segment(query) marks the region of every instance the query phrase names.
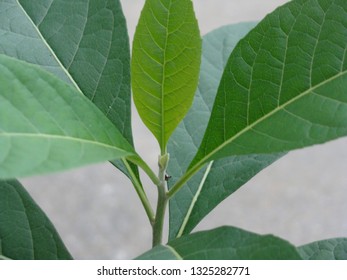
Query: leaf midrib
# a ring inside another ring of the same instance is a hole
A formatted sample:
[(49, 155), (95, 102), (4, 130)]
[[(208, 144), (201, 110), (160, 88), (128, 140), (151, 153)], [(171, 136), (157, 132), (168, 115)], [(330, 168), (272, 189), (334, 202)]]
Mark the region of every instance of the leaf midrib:
[(79, 93), (83, 94), (82, 90), (79, 87), (76, 82), (68, 71), (63, 65), (62, 63), (53, 50), (44, 37), (39, 29), (35, 24), (29, 15), (24, 8), (20, 3), (18, 0), (16, 0), (17, 3), (20, 8), (24, 14), (30, 22), (34, 28), (44, 44), (45, 44), (47, 48), (52, 55), (52, 56), (56, 61), (65, 74), (69, 79), (73, 85), (77, 90)]
[(273, 115), (282, 110), (296, 101), (309, 94), (324, 85), (342, 76), (347, 73), (347, 70), (342, 71), (326, 80), (318, 84), (313, 87), (311, 87), (295, 97), (279, 106), (275, 109), (257, 120), (253, 123), (241, 130), (232, 137), (225, 141), (223, 143), (206, 155), (190, 168), (191, 169), (201, 166), (208, 162), (211, 157), (218, 152), (241, 136), (245, 133), (253, 129), (254, 127)]
[(182, 236), (187, 225), (192, 212), (204, 185), (206, 180), (210, 173), (214, 161), (211, 161), (207, 167), (202, 178), (198, 187), (198, 189), (193, 197), (189, 206), (189, 208), (184, 218), (180, 228), (177, 234), (176, 238), (178, 238)]
[(133, 154), (132, 153), (126, 150), (118, 148), (112, 145), (107, 144), (102, 142), (85, 139), (81, 138), (77, 138), (69, 136), (57, 135), (48, 134), (36, 133), (38, 134), (30, 133), (14, 133), (2, 132), (1, 134), (0, 132), (0, 137), (13, 137), (34, 138), (42, 138), (64, 140), (73, 141), (82, 143), (91, 144), (98, 146), (104, 147), (108, 149), (111, 149), (125, 152), (129, 154)]
[(165, 130), (166, 132), (165, 125), (165, 92), (164, 92), (166, 76), (165, 77), (166, 69), (166, 56), (169, 33), (169, 32), (168, 28), (170, 19), (170, 12), (172, 4), (171, 0), (169, 6), (167, 9), (168, 13), (166, 23), (165, 29), (166, 31), (165, 41), (163, 50), (164, 54), (162, 67), (162, 71), (161, 92), (161, 97), (162, 95), (161, 102), (161, 153), (163, 156), (166, 152), (166, 135)]
[(163, 246), (165, 247), (179, 260), (183, 260), (183, 257), (171, 246), (166, 244), (166, 245)]

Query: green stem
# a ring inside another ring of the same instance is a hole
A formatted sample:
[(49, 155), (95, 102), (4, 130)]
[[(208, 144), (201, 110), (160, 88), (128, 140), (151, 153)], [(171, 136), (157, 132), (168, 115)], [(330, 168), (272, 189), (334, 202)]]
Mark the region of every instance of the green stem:
[(158, 197), (156, 214), (154, 223), (153, 224), (153, 236), (152, 245), (154, 248), (154, 246), (162, 244), (162, 240), (163, 230), (165, 218), (165, 214), (167, 203), (166, 189), (165, 185), (165, 181), (164, 180), (164, 184), (160, 186), (158, 186)]
[(157, 245), (162, 244), (162, 240), (163, 230), (165, 218), (165, 213), (167, 205), (168, 198), (166, 192), (167, 190), (166, 179), (165, 177), (169, 159), (169, 154), (165, 154), (160, 156), (158, 161), (159, 169), (159, 177), (160, 183), (158, 186), (158, 199), (157, 204), (156, 215), (155, 220), (153, 226), (153, 241), (152, 243), (153, 247)]
[(122, 160), (128, 171), (132, 179), (132, 182), (135, 189), (138, 195), (145, 210), (151, 224), (153, 224), (155, 219), (154, 213), (152, 209), (151, 205), (143, 188), (136, 175), (135, 175), (128, 162), (126, 159), (122, 158)]

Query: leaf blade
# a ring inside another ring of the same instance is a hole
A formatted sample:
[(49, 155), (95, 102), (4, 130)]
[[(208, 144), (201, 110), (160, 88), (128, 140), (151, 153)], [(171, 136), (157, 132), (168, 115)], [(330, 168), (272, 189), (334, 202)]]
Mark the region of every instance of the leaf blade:
[(134, 101), (141, 118), (157, 139), (163, 152), (169, 137), (188, 110), (191, 105), (198, 80), (199, 64), (200, 66), (201, 42), (198, 26), (191, 1), (183, 0), (174, 1), (170, 0), (160, 1), (148, 0), (145, 4), (136, 29), (133, 45), (132, 74), (132, 86), (134, 94)]
[(18, 1), (2, 1), (0, 4), (0, 13), (2, 21), (1, 20), (0, 29), (3, 39), (0, 43), (0, 52), (3, 54), (20, 59), (24, 60), (30, 63), (41, 65), (45, 70), (49, 71), (67, 82), (71, 82), (70, 77), (65, 73), (58, 60), (54, 56), (50, 47), (46, 44), (37, 28)]
[(137, 257), (136, 260), (159, 260), (157, 259), (164, 260), (182, 260), (182, 257), (171, 247), (167, 245), (158, 245), (151, 250)]
[(71, 256), (54, 227), (47, 217), (40, 208), (33, 200), (20, 183), (14, 179), (10, 181), (0, 181), (0, 209), (1, 207), (0, 216), (0, 258), (9, 259), (72, 259)]
[(75, 89), (48, 73), (32, 65), (0, 54), (0, 108), (0, 178), (10, 178), (63, 170), (63, 169), (80, 166), (85, 164), (124, 157), (135, 154), (132, 147), (123, 137), (114, 125), (83, 95), (77, 94)]
[[(65, 81), (73, 85), (93, 102), (110, 120), (121, 132), (126, 139), (132, 144), (131, 117), (130, 69), (130, 50), (126, 24), (121, 5), (119, 0), (113, 1), (108, 0), (94, 1), (77, 0), (68, 3), (60, 0), (53, 0), (49, 5), (44, 1), (10, 0), (12, 1), (0, 1), (0, 33), (3, 39), (0, 43), (0, 53), (20, 59), (40, 66)], [(111, 162), (130, 178), (131, 177), (121, 161)], [(134, 173), (138, 176), (138, 169), (130, 163)]]
[(298, 247), (298, 251), (302, 258), (306, 260), (347, 260), (347, 238), (337, 238), (333, 239), (330, 239), (319, 241), (314, 242)]
[[(226, 226), (211, 230), (199, 232), (184, 236), (167, 243), (185, 260), (291, 260), (297, 260), (301, 259), (295, 247), (287, 241), (271, 235), (260, 235), (236, 228)], [(153, 257), (159, 256), (149, 252), (144, 256)], [(155, 248), (153, 252), (155, 252), (159, 249)]]
[[(168, 144), (168, 150), (170, 154), (170, 164), (168, 168), (168, 173), (172, 177), (169, 182), (169, 187), (183, 175), (199, 147), (210, 116), (214, 100), (225, 65), (231, 52), (241, 38), (245, 36), (256, 24), (251, 22), (231, 25), (214, 30), (203, 37), (203, 47), (201, 69), (198, 89), (191, 109), (173, 134)], [(170, 200), (170, 223), (169, 240), (173, 239), (189, 232), (211, 211), (223, 200), (235, 191), (261, 170), (280, 157), (282, 155), (252, 155), (248, 156), (241, 156), (210, 162), (208, 166), (193, 177)]]
[[(0, 27), (6, 36), (0, 43), (2, 53), (41, 66), (64, 80), (73, 84), (98, 106), (121, 131), (130, 127), (130, 122), (127, 117), (125, 121), (128, 125), (120, 124), (121, 119), (119, 115), (129, 116), (129, 108), (120, 108), (115, 101), (117, 98), (122, 102), (130, 104), (130, 53), (125, 21), (119, 1), (73, 1), (67, 7), (65, 2), (57, 0), (53, 1), (50, 6), (45, 6), (43, 1), (30, 1), (23, 0), (1, 3), (2, 7), (3, 18), (8, 19), (8, 23), (3, 22)], [(125, 67), (122, 71), (116, 67)], [(126, 109), (126, 114), (120, 113)], [(29, 47), (24, 47), (27, 43)], [(124, 135), (128, 139), (129, 135)]]
[[(347, 82), (346, 61), (345, 54), (347, 47), (344, 39), (346, 34), (346, 3), (342, 1), (328, 1), (324, 4), (315, 0), (291, 2), (281, 7), (264, 19), (236, 48), (230, 58), (222, 79), (209, 125), (198, 153), (191, 165), (196, 167), (210, 160), (232, 155), (282, 152), (332, 140), (347, 134), (346, 109), (346, 98), (343, 89)], [(300, 52), (300, 46), (304, 46), (305, 52)], [(339, 23), (337, 26), (333, 25), (337, 18)], [(336, 59), (331, 59), (332, 51)], [(218, 130), (222, 132), (212, 136)], [(283, 129), (283, 123), (288, 125)], [(228, 106), (222, 105), (228, 102)], [(218, 119), (224, 120), (218, 123)], [(324, 56), (323, 60), (318, 57)]]

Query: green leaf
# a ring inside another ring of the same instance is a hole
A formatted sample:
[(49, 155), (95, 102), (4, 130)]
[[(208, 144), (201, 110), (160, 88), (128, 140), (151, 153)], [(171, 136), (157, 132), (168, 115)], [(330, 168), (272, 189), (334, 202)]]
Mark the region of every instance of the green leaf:
[[(155, 248), (141, 256), (141, 259), (157, 259), (162, 256), (167, 257), (168, 251), (175, 252), (175, 256), (185, 260), (221, 260), (225, 259), (232, 260), (297, 260), (301, 259), (295, 247), (288, 242), (272, 235), (260, 235), (232, 227), (222, 227), (212, 230), (199, 232), (181, 237), (170, 242), (166, 248)], [(157, 252), (162, 252), (162, 254), (157, 254)]]
[[(204, 36), (203, 40), (201, 69), (198, 89), (191, 109), (173, 134), (168, 144), (168, 151), (170, 155), (170, 162), (168, 173), (172, 177), (169, 182), (170, 186), (183, 175), (199, 146), (208, 122), (222, 73), (230, 53), (240, 39), (244, 37), (255, 25), (255, 23), (242, 23), (226, 26), (215, 30)], [(173, 239), (189, 232), (213, 209), (223, 200), (235, 191), (261, 170), (277, 159), (280, 155), (251, 155), (247, 156), (238, 156), (213, 162), (206, 168), (194, 176), (170, 201), (170, 225), (169, 238)]]
[(194, 13), (192, 1), (188, 0), (147, 0), (141, 14), (135, 34), (133, 45), (132, 70), (132, 85), (134, 96), (134, 101), (140, 116), (146, 125), (158, 140), (163, 153), (166, 149), (166, 145), (170, 136), (191, 106), (198, 81), (201, 51), (201, 41), (197, 22)]
[(115, 159), (135, 154), (132, 147), (123, 137), (114, 125), (87, 98), (80, 94), (73, 88), (52, 75), (31, 64), (0, 55), (0, 178), (11, 178), (62, 170), (91, 163)]
[[(8, 1), (0, 1), (0, 35), (2, 39), (0, 41), (0, 53), (29, 62), (29, 63), (36, 64), (59, 77), (65, 81), (76, 85), (70, 74), (56, 55), (54, 51), (39, 29), (35, 22), (39, 23), (41, 18), (45, 20), (45, 12), (47, 12), (49, 7), (45, 7), (44, 1), (40, 0), (36, 1), (6, 0)], [(62, 51), (70, 49), (68, 46), (75, 43), (70, 39), (59, 42), (67, 47), (61, 50), (63, 56), (69, 54)], [(67, 32), (66, 36), (72, 36), (78, 38), (77, 34), (70, 34)], [(35, 18), (31, 18), (28, 12), (36, 14)], [(61, 26), (67, 25), (66, 22), (61, 21)], [(62, 32), (57, 27), (55, 32)], [(56, 4), (59, 1), (51, 1)], [(78, 32), (79, 28), (76, 28), (75, 32)], [(71, 8), (67, 11), (71, 11)]]
[[(130, 70), (130, 55), (128, 35), (125, 20), (119, 0), (100, 0), (96, 1), (88, 0), (78, 0), (67, 2), (63, 0), (52, 0), (49, 4), (44, 0), (31, 1), (27, 0), (9, 0), (0, 2), (0, 53), (20, 59), (38, 65), (76, 87), (96, 105), (120, 131), (127, 140), (132, 144), (131, 117)], [(123, 165), (119, 160), (112, 163), (129, 176)], [(133, 171), (138, 174), (137, 168), (132, 166)]]
[(13, 180), (9, 181), (0, 181), (0, 259), (25, 259), (29, 260), (38, 259), (70, 259), (72, 258), (51, 222), (18, 181)]
[(68, 2), (60, 0), (51, 1), (49, 6), (46, 1), (12, 0), (0, 2), (0, 30), (2, 38), (0, 42), (0, 52), (31, 63), (39, 65), (77, 87), (100, 108), (125, 136), (129, 140), (131, 139), (130, 122), (130, 55), (126, 23), (118, 0), (112, 1), (105, 0), (95, 1), (84, 1), (80, 0)]
[(97, 1), (87, 0), (79, 0), (67, 2), (62, 0), (52, 0), (48, 6), (45, 0), (32, 1), (26, 0), (0, 1), (0, 32), (2, 39), (0, 43), (0, 52), (31, 63), (39, 65), (77, 87), (112, 121), (128, 140), (131, 140), (130, 103), (130, 52), (126, 24), (119, 0), (101, 0)]
[(167, 245), (158, 245), (151, 250), (143, 254), (136, 258), (136, 260), (180, 260), (182, 259), (173, 248)]
[(302, 258), (306, 260), (347, 260), (347, 238), (334, 238), (336, 239), (331, 239), (314, 242), (309, 244), (298, 247), (297, 249)]
[(193, 173), (209, 161), (233, 155), (261, 154), (283, 152), (329, 141), (347, 135), (347, 54), (347, 2), (338, 0), (319, 1), (315, 0), (292, 1), (278, 9), (268, 16), (237, 45), (230, 57), (223, 75), (207, 129), (197, 155), (190, 166), (189, 173)]

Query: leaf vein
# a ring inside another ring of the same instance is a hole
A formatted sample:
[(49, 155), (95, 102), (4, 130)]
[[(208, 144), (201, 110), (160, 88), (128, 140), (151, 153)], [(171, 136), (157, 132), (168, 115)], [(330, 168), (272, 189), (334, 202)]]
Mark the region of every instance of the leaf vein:
[(83, 143), (90, 144), (103, 147), (110, 149), (126, 152), (130, 154), (131, 153), (127, 151), (109, 144), (101, 142), (94, 140), (84, 139), (71, 136), (63, 135), (46, 134), (40, 133), (35, 134), (33, 133), (27, 133), (7, 132), (0, 132), (0, 137), (10, 137), (8, 138), (14, 137), (18, 137), (39, 138), (56, 139), (65, 140)]
[(52, 55), (52, 57), (53, 57), (64, 72), (71, 82), (80, 93), (83, 94), (76, 82), (68, 71), (64, 66), (53, 50), (52, 48), (48, 43), (39, 29), (35, 24), (29, 15), (24, 8), (19, 2), (18, 0), (16, 0), (16, 1), (18, 5), (21, 9), (24, 14), (28, 19), (31, 23), (35, 29), (37, 33), (49, 51)]
[(162, 245), (165, 247), (170, 251), (171, 251), (176, 258), (180, 260), (183, 260), (183, 258), (172, 246), (168, 245)]
[[(184, 217), (180, 228), (177, 234), (176, 238), (179, 238), (183, 234), (186, 227), (188, 223), (190, 217), (193, 211), (195, 205), (201, 192), (204, 185), (213, 165), (214, 161), (211, 161), (208, 165), (200, 182), (197, 191), (194, 193), (196, 194), (192, 193), (193, 197), (189, 206), (189, 208)], [(189, 189), (190, 191), (192, 190), (190, 189)]]
[(215, 154), (229, 144), (248, 131), (251, 130), (257, 125), (273, 115), (286, 107), (290, 105), (299, 99), (309, 94), (316, 89), (331, 81), (336, 79), (345, 74), (347, 74), (347, 70), (344, 71), (339, 73), (333, 76), (328, 79), (323, 81), (312, 88), (310, 88), (304, 91), (300, 94), (288, 101), (262, 117), (257, 120), (240, 131), (217, 147), (215, 148), (197, 162), (191, 169), (196, 168), (203, 165)]

